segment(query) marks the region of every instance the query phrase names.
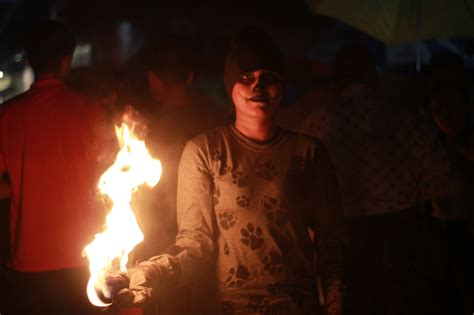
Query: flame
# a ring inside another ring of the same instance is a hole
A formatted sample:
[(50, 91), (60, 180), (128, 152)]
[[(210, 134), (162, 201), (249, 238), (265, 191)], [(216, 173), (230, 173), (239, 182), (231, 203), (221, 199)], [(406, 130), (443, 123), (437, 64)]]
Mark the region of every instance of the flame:
[(109, 271), (120, 271), (125, 272), (129, 254), (137, 244), (141, 242), (144, 238), (131, 207), (132, 195), (141, 186), (146, 183), (150, 187), (156, 186), (161, 176), (162, 170), (160, 161), (152, 158), (145, 145), (144, 141), (140, 140), (133, 134), (133, 130), (125, 122), (119, 127), (114, 127), (119, 143), (120, 149), (113, 164), (101, 176), (98, 186), (102, 194), (106, 194), (112, 202), (113, 206), (107, 216), (104, 231), (95, 235), (95, 239), (83, 249), (89, 260), (90, 277), (87, 289), (88, 298), (92, 304), (101, 307), (105, 307), (111, 304), (104, 303), (98, 296), (96, 288), (107, 294), (107, 290), (104, 286), (104, 274)]

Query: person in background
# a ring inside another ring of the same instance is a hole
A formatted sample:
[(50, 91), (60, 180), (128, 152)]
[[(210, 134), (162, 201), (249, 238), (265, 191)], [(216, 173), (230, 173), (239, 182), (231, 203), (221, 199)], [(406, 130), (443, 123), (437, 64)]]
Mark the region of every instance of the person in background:
[(466, 84), (466, 76), (463, 61), (456, 57), (447, 55), (449, 56), (435, 56), (432, 58), (431, 85), (431, 111), (437, 127), (442, 133), (443, 137), (447, 139), (458, 153), (465, 159), (474, 162), (474, 112), (468, 96)]
[(85, 290), (88, 278), (87, 259), (81, 255), (84, 246), (91, 242), (96, 232), (100, 230), (105, 215), (97, 205), (96, 188), (99, 175), (103, 170), (99, 156), (113, 140), (113, 128), (109, 128), (104, 113), (99, 106), (81, 94), (65, 86), (63, 81), (69, 70), (75, 45), (75, 38), (62, 24), (52, 21), (37, 21), (26, 35), (25, 46), (28, 61), (35, 74), (35, 81), (28, 91), (3, 104), (0, 120), (0, 175), (7, 177), (10, 194), (10, 251), (7, 278), (9, 314), (91, 314), (96, 312), (87, 299)]
[[(211, 267), (216, 275), (219, 304), (207, 314), (317, 314), (316, 265), (314, 254), (318, 253), (317, 266), (322, 277), (327, 314), (342, 315), (342, 270), (344, 239), (342, 212), (336, 177), (330, 158), (323, 144), (317, 139), (278, 128), (275, 124), (275, 115), (283, 102), (284, 72), (281, 52), (269, 35), (260, 29), (250, 27), (240, 31), (234, 38), (226, 61), (224, 79), (227, 91), (235, 108), (235, 119), (233, 123), (202, 134), (187, 142), (180, 161), (179, 170), (177, 205), (179, 231), (174, 245), (165, 252), (129, 269), (130, 286), (116, 296), (117, 303), (130, 298), (134, 304), (144, 303), (153, 295), (155, 284), (168, 282), (176, 285), (198, 281), (212, 281), (212, 278), (201, 279), (202, 271)], [(308, 230), (315, 231), (316, 237), (312, 238)]]
[[(134, 202), (138, 211), (137, 216), (145, 236), (144, 240), (134, 251), (132, 255), (135, 260), (143, 260), (162, 252), (173, 244), (178, 229), (176, 211), (178, 168), (180, 158), (187, 141), (201, 133), (226, 123), (226, 115), (224, 109), (217, 106), (211, 98), (193, 85), (195, 78), (195, 67), (192, 49), (185, 39), (169, 34), (164, 34), (157, 38), (146, 42), (131, 64), (132, 70), (146, 77), (146, 91), (137, 97), (119, 95), (119, 102), (126, 102), (137, 108), (147, 125), (146, 144), (153, 156), (162, 162), (163, 172), (159, 184), (152, 189), (141, 191)], [(161, 294), (160, 299), (167, 301), (160, 306), (161, 314), (176, 313), (185, 307), (197, 310), (200, 306), (202, 300), (211, 289), (203, 283), (200, 287), (184, 286), (174, 290), (164, 290), (168, 295)], [(133, 72), (129, 71), (131, 75), (126, 77), (133, 77)], [(132, 94), (138, 94), (136, 89)]]
[(335, 77), (330, 87), (332, 96), (326, 98), (327, 103), (318, 103), (311, 92), (300, 100), (300, 104), (313, 104), (315, 110), (297, 125), (299, 131), (321, 139), (326, 144), (339, 180), (344, 211), (348, 244), (345, 269), (347, 284), (346, 313), (351, 314), (424, 314), (436, 311), (437, 290), (432, 289), (435, 282), (435, 267), (431, 261), (432, 254), (424, 205), (444, 190), (448, 190), (445, 179), (450, 172), (450, 166), (445, 153), (428, 122), (414, 110), (402, 104), (390, 104), (380, 87), (378, 75), (373, 58), (367, 47), (358, 43), (348, 43), (337, 53), (333, 65)]
[(474, 241), (472, 229), (474, 206), (474, 198), (472, 194), (474, 183), (474, 161), (469, 153), (473, 136), (472, 108), (469, 106), (465, 82), (464, 64), (462, 60), (454, 56), (447, 55), (433, 56), (431, 63), (431, 113), (440, 138), (448, 154), (450, 161), (454, 168), (453, 175), (450, 179), (454, 185), (458, 186), (458, 193), (447, 198), (434, 198), (433, 203), (433, 217), (435, 230), (440, 242), (442, 289), (446, 302), (446, 312), (453, 314), (472, 314), (474, 307), (472, 299), (474, 295), (474, 273), (472, 268), (474, 260)]
[(176, 200), (178, 169), (179, 160), (187, 141), (203, 132), (226, 123), (224, 111), (215, 104), (212, 99), (192, 85), (194, 79), (193, 62), (191, 54), (191, 48), (187, 46), (185, 41), (170, 35), (166, 35), (144, 46), (141, 56), (143, 64), (143, 68), (146, 72), (148, 88), (150, 99), (146, 102), (147, 106), (143, 111), (143, 116), (147, 121), (148, 134), (146, 140), (147, 145), (152, 155), (160, 159), (164, 166), (160, 184), (150, 191), (141, 195), (140, 202), (144, 208), (142, 217), (145, 230), (145, 242), (142, 246), (142, 251), (146, 257), (161, 252), (172, 244), (177, 231), (176, 220)]
[(103, 107), (111, 120), (115, 121), (116, 124), (120, 124), (123, 113), (128, 111), (124, 108), (119, 108), (118, 103), (118, 90), (121, 88), (119, 79), (121, 72), (118, 70), (110, 68), (97, 66), (90, 66), (73, 69), (69, 72), (65, 82), (66, 85), (78, 91), (88, 97), (93, 99)]

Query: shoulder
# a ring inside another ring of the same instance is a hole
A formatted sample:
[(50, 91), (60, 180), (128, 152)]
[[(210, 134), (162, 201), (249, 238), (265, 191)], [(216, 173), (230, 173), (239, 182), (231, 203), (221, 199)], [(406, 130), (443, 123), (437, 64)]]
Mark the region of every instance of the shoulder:
[(31, 99), (29, 96), (29, 91), (27, 91), (14, 97), (10, 99), (4, 103), (0, 105), (0, 118), (16, 111), (19, 109), (23, 110), (23, 107), (26, 106), (31, 103)]
[(69, 108), (93, 120), (107, 120), (107, 111), (105, 107), (96, 99), (86, 95), (81, 92), (67, 86), (63, 86), (61, 92), (63, 96), (70, 104)]
[(209, 147), (225, 141), (226, 138), (228, 138), (230, 130), (229, 131), (230, 125), (223, 125), (225, 126), (220, 126), (210, 130), (202, 133), (187, 142), (191, 143), (199, 147)]
[(86, 95), (81, 92), (74, 89), (65, 85), (61, 87), (61, 92), (62, 94), (73, 102), (87, 106), (90, 106), (97, 107), (97, 100), (91, 97)]
[(287, 130), (282, 130), (285, 132), (288, 139), (287, 141), (291, 150), (298, 155), (306, 159), (314, 161), (329, 158), (329, 154), (327, 150), (326, 146), (323, 141), (316, 137), (303, 133), (296, 132)]
[(297, 132), (282, 128), (282, 132), (287, 136), (289, 141), (293, 142), (298, 145), (302, 146), (315, 147), (324, 146), (323, 142), (318, 138), (310, 135), (303, 132)]
[(225, 148), (227, 142), (229, 138), (229, 126), (221, 126), (200, 134), (192, 139), (188, 141), (183, 152), (183, 156), (198, 156), (204, 161), (209, 164), (213, 159), (217, 152), (222, 152)]

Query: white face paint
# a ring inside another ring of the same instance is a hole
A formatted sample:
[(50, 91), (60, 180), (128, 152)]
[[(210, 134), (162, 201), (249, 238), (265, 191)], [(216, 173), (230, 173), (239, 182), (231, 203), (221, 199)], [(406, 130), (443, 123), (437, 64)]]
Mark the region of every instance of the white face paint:
[(234, 86), (232, 92), (232, 99), (236, 109), (236, 115), (239, 119), (239, 115), (251, 118), (264, 118), (271, 117), (277, 110), (282, 99), (283, 91), (283, 82), (275, 73), (265, 70), (257, 70), (242, 74)]

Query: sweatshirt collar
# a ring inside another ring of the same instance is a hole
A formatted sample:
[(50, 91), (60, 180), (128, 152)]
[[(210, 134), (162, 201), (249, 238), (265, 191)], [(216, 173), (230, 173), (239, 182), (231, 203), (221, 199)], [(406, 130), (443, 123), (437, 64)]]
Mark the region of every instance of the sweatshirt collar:
[(286, 132), (280, 128), (278, 129), (276, 134), (273, 138), (269, 140), (264, 142), (260, 142), (252, 140), (247, 137), (243, 134), (231, 123), (230, 129), (232, 136), (240, 143), (245, 146), (254, 150), (261, 151), (272, 149), (284, 142), (287, 138)]

